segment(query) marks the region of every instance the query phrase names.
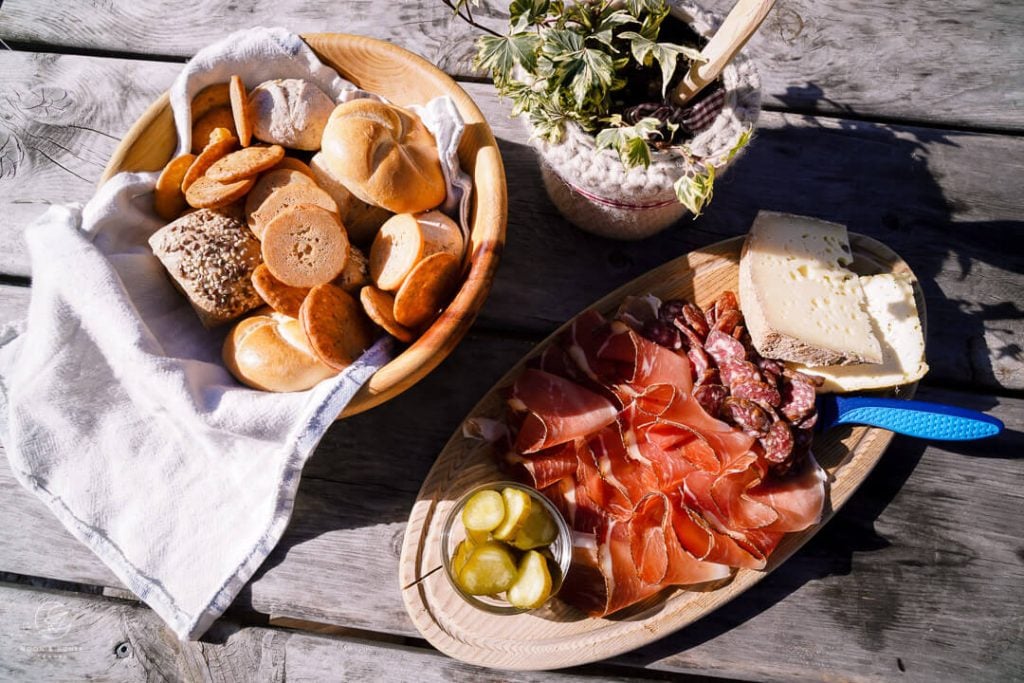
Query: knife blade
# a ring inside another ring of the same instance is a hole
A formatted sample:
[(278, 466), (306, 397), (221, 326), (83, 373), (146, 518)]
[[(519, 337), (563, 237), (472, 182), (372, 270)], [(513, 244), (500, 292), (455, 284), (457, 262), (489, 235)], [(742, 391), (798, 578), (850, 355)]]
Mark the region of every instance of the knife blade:
[(904, 435), (933, 440), (962, 441), (987, 438), (1000, 434), (1005, 427), (1000, 420), (980, 412), (954, 406), (920, 401), (873, 397), (848, 397), (831, 394), (819, 394), (816, 400), (819, 418), (815, 430), (823, 431), (840, 424), (859, 424), (882, 428)]

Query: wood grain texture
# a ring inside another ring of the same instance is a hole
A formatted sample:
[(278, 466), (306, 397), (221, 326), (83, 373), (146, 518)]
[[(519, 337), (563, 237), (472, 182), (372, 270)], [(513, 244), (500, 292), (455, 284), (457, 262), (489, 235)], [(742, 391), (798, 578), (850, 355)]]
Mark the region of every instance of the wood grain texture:
[[(1009, 431), (1001, 439), (977, 443), (936, 445), (897, 437), (873, 473), (835, 518), (781, 568), (735, 601), (679, 633), (613, 660), (617, 664), (763, 680), (838, 678), (854, 680), (889, 679), (906, 674), (910, 680), (961, 679), (983, 671), (993, 681), (1024, 675), (1024, 652), (1012, 644), (1019, 641), (1024, 598), (1018, 589), (1024, 579), (1024, 534), (1013, 521), (1024, 503), (1020, 487), (1019, 454), (1024, 448), (1024, 400), (935, 390), (922, 386), (915, 398), (952, 403), (989, 412), (1005, 422)], [(419, 487), (445, 442), (479, 398), (533, 346), (533, 340), (471, 333), (449, 358), (425, 380), (388, 404), (332, 426), (305, 469), (291, 524), (277, 548), (232, 606), (227, 619), (240, 618), (250, 612), (407, 636), (417, 634), (403, 607), (397, 576), (402, 535)], [(9, 523), (0, 526), (0, 570), (107, 586), (111, 574), (0, 466), (0, 509)], [(22, 316), (27, 299), (24, 289), (0, 285), (0, 322)]]
[[(504, 681), (524, 683), (545, 680), (568, 683), (595, 680), (587, 671), (550, 675), (487, 671), (452, 660), (430, 649), (354, 638), (308, 634), (272, 628), (243, 626), (223, 619), (213, 626), (201, 642), (179, 642), (152, 611), (136, 604), (57, 591), (22, 588), (0, 583), (0, 600), (4, 606), (4, 622), (0, 627), (0, 679), (24, 681), (63, 680), (96, 680), (114, 682), (165, 680), (202, 681), (343, 681), (414, 680), (426, 683), (448, 681)], [(621, 680), (644, 680), (640, 671), (636, 675)]]
[[(739, 569), (730, 579), (698, 590), (675, 590), (605, 619), (588, 619), (584, 613), (556, 600), (537, 610), (513, 616), (488, 614), (473, 607), (454, 590), (445, 574), (437, 569), (443, 561), (442, 529), (456, 502), (472, 488), (506, 478), (500, 471), (493, 451), (478, 439), (466, 437), (458, 429), (438, 457), (416, 499), (405, 536), (399, 568), (403, 597), (413, 622), (428, 641), (449, 655), (474, 664), (515, 669), (552, 669), (596, 661), (629, 651), (665, 636), (709, 614), (745, 592), (776, 569), (822, 528), (871, 472), (893, 437), (889, 431), (865, 427), (855, 427), (821, 434), (814, 442), (815, 457), (828, 474), (828, 502), (819, 525), (785, 536), (771, 554), (765, 571)], [(662, 300), (683, 299), (706, 309), (725, 291), (738, 291), (742, 238), (734, 238), (694, 251), (644, 275), (596, 302), (591, 308), (610, 318), (626, 297), (652, 294)], [(467, 416), (502, 420), (506, 413), (506, 400), (512, 384), (529, 360), (565, 333), (572, 321), (568, 321), (517, 363), (481, 400)], [(899, 273), (914, 278), (907, 265), (880, 243), (854, 234), (851, 238), (854, 260), (853, 269), (860, 274)], [(922, 292), (914, 281), (923, 329), (927, 329)], [(913, 396), (915, 385), (902, 388), (908, 398)]]
[[(1024, 121), (1024, 82), (1007, 76), (1024, 71), (1024, 48), (1018, 37), (1024, 32), (1024, 11), (1017, 0), (847, 0), (841, 3), (822, 3), (811, 0), (781, 0), (746, 49), (757, 61), (764, 85), (767, 105), (833, 114), (844, 113), (945, 124), (1021, 129)], [(185, 58), (237, 28), (278, 24), (299, 32), (342, 31), (386, 39), (413, 51), (452, 74), (470, 75), (475, 30), (458, 20), (438, 1), (392, 3), (381, 0), (260, 0), (250, 3), (205, 1), (177, 7), (170, 14), (163, 5), (119, 0), (97, 3), (64, 3), (35, 0), (7, 0), (0, 11), (0, 39), (32, 44), (45, 51), (47, 46), (169, 55)], [(507, 3), (490, 0), (474, 13), (482, 22), (503, 32), (507, 22)], [(702, 4), (724, 17), (734, 0), (707, 0)]]
[[(527, 134), (488, 84), (462, 85), (478, 104), (496, 133), (508, 178), (510, 228), (500, 270), (479, 319), (487, 327), (544, 335), (601, 295), (680, 254), (747, 231), (758, 209), (769, 209), (835, 220), (886, 243), (905, 258), (922, 280), (932, 322), (928, 344), (932, 379), (995, 389), (1024, 389), (1024, 280), (1024, 252), (1015, 246), (1024, 241), (1024, 201), (1015, 182), (1024, 172), (1024, 139), (808, 116), (765, 113), (751, 149), (717, 185), (715, 202), (697, 222), (688, 218), (654, 238), (633, 244), (605, 240), (577, 231), (560, 216), (544, 193), (537, 157), (527, 143)], [(145, 109), (148, 99), (134, 95), (134, 84), (153, 97), (174, 78), (175, 65), (69, 56), (41, 56), (0, 52), (0, 75), (9, 86), (0, 97), (0, 131), (6, 131), (9, 146), (20, 144), (27, 152), (17, 174), (0, 176), (0, 273), (16, 275), (30, 274), (20, 234), (25, 224), (40, 214), (48, 203), (87, 200), (93, 187), (71, 173), (95, 182), (101, 173), (102, 154), (112, 154), (116, 140), (84, 130), (83, 125), (119, 138)], [(52, 126), (41, 110), (11, 108), (11, 101), (36, 101), (50, 86), (68, 94), (62, 121)], [(42, 147), (52, 160), (29, 145), (43, 128), (65, 148)], [(83, 160), (81, 150), (92, 147), (96, 164)], [(80, 81), (87, 74), (91, 88)], [(106, 100), (123, 103), (112, 108)]]

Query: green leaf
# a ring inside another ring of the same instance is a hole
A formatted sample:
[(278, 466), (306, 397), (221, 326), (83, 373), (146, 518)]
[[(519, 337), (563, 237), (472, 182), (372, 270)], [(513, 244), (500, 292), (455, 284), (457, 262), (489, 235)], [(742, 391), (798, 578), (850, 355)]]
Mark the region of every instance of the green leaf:
[(629, 168), (641, 165), (648, 167), (651, 162), (650, 148), (647, 141), (653, 135), (660, 131), (661, 123), (658, 119), (649, 117), (642, 119), (633, 126), (615, 126), (621, 123), (621, 117), (615, 115), (606, 120), (614, 127), (604, 128), (596, 135), (596, 143), (599, 150), (609, 148), (617, 151), (623, 165)]
[(695, 218), (700, 216), (704, 207), (712, 200), (715, 176), (715, 167), (710, 164), (704, 164), (704, 173), (697, 172), (691, 175), (685, 175), (678, 179), (674, 185), (674, 190), (679, 201), (692, 213)]
[(693, 48), (670, 43), (656, 43), (645, 36), (635, 32), (624, 32), (620, 36), (631, 41), (631, 50), (636, 60), (644, 66), (650, 66), (653, 61), (657, 61), (660, 67), (662, 78), (662, 96), (664, 96), (675, 72), (679, 55), (683, 55), (691, 61), (707, 61), (699, 51)]
[(728, 151), (725, 159), (727, 162), (732, 160), (750, 141), (752, 137), (753, 129), (749, 126), (741, 133), (733, 147)]
[(509, 4), (510, 23), (515, 24), (521, 17), (525, 17), (526, 21), (530, 24), (536, 23), (547, 14), (551, 4), (550, 0), (514, 0)]
[(528, 72), (533, 73), (537, 67), (537, 53), (541, 40), (535, 33), (517, 33), (502, 37), (484, 36), (478, 39), (478, 52), (475, 60), (478, 67), (490, 71), (496, 80), (511, 79), (514, 67), (518, 65)]
[(612, 83), (613, 75), (613, 60), (609, 55), (599, 50), (587, 48), (583, 51), (575, 75), (572, 80), (571, 87), (574, 98), (578, 104), (582, 106), (588, 102), (603, 100)]

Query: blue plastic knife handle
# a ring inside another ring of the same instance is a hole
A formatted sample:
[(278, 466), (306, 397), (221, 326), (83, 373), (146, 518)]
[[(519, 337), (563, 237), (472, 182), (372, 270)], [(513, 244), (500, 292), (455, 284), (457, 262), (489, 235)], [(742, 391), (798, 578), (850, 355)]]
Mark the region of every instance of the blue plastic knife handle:
[(842, 397), (834, 395), (819, 395), (817, 401), (822, 430), (838, 424), (863, 424), (886, 429), (901, 434), (921, 438), (936, 440), (959, 441), (986, 438), (1003, 432), (1004, 426), (1000, 420), (976, 411), (947, 405), (908, 400), (868, 397)]

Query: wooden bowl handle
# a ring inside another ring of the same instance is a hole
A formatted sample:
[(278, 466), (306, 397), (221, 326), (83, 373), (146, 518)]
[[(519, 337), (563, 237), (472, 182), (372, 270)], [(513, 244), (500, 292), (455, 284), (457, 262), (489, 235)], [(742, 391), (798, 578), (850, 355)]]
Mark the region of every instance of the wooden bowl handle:
[(738, 0), (719, 29), (702, 51), (702, 55), (706, 58), (706, 62), (694, 62), (683, 79), (670, 95), (670, 101), (679, 106), (684, 105), (718, 76), (725, 67), (758, 29), (774, 5), (776, 0)]

